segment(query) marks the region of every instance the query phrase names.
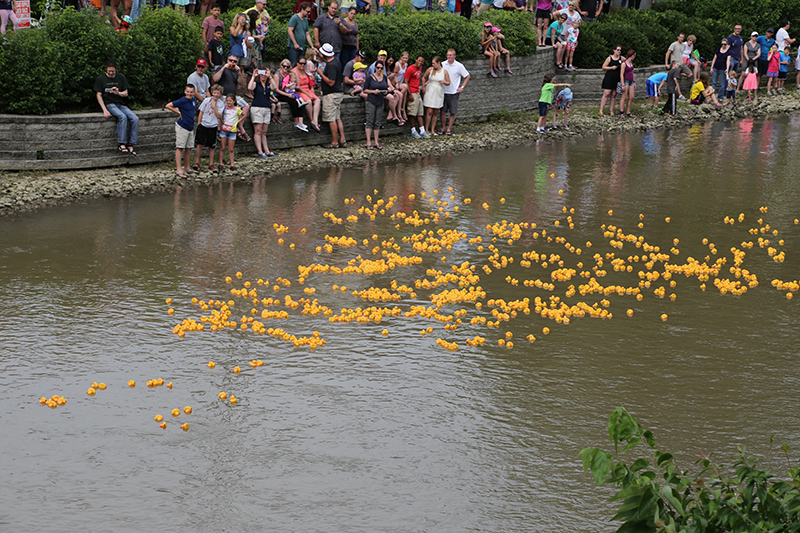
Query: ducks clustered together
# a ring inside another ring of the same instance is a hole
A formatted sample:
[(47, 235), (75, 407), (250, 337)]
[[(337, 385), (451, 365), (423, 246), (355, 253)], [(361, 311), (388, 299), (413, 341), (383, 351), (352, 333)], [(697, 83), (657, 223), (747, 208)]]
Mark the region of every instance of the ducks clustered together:
[[(702, 238), (701, 259), (684, 255), (678, 237), (665, 247), (649, 242), (640, 230), (645, 228), (646, 216), (639, 213), (635, 231), (627, 231), (619, 224), (606, 223), (599, 226), (608, 251), (595, 251), (592, 241), (577, 245), (568, 241), (568, 232), (576, 227), (576, 209), (563, 207), (564, 219), (552, 221), (549, 228), (530, 222), (500, 221), (484, 225), (485, 233), (471, 236), (464, 228), (453, 227), (460, 207), (470, 206), (471, 198), (457, 201), (451, 186), (448, 193), (411, 194), (399, 204), (416, 208), (399, 209), (397, 195), (384, 200), (368, 194), (362, 206), (352, 198), (344, 199), (346, 214), (325, 212), (323, 217), (335, 227), (346, 226), (344, 234), (324, 235), (324, 244), (315, 247), (316, 253), (331, 256), (327, 261), (298, 265), (298, 278), (244, 281), (242, 271), (225, 278), (233, 300), (190, 300), (205, 313), (196, 318), (186, 318), (172, 329), (180, 338), (191, 332), (232, 330), (270, 336), (296, 346), (314, 350), (326, 344), (318, 330), (307, 336), (292, 335), (283, 328), (269, 327), (264, 323), (279, 321), (290, 322), (295, 315), (327, 317), (329, 323), (383, 324), (384, 320), (403, 318), (436, 322), (448, 334), (468, 326), (495, 329), (532, 313), (563, 326), (578, 318), (612, 319), (612, 298), (633, 298), (640, 302), (648, 295), (674, 302), (678, 297), (676, 290), (680, 277), (698, 280), (700, 289), (706, 291), (708, 282), (721, 293), (740, 296), (759, 285), (758, 275), (744, 267), (747, 254), (757, 245), (777, 264), (786, 261), (783, 239), (777, 239), (779, 231), (760, 218), (747, 232), (757, 238), (729, 248), (730, 255), (723, 254), (714, 243)], [(350, 290), (342, 283), (325, 284), (330, 277), (368, 278), (414, 270), (418, 265), (427, 266), (424, 276), (403, 283), (395, 279), (379, 285)], [(488, 295), (480, 280), (500, 275), (516, 298), (509, 300)], [(345, 294), (370, 305), (332, 309), (320, 299)], [(458, 259), (448, 266), (448, 254), (460, 255), (466, 246), (486, 257), (481, 265)], [(389, 221), (388, 234), (380, 237), (374, 230), (364, 231), (360, 225), (379, 218)], [(771, 286), (786, 293), (789, 300), (800, 287), (797, 281), (775, 280)], [(295, 282), (304, 288), (298, 300), (288, 294), (281, 298), (265, 295), (266, 290), (275, 293), (291, 288)], [(279, 246), (293, 235), (288, 226), (273, 224)], [(438, 337), (435, 344), (447, 351), (458, 351), (458, 342)], [(633, 283), (604, 283), (609, 276), (634, 275)], [(722, 219), (725, 225), (743, 224), (747, 217), (742, 213)], [(508, 350), (515, 346), (510, 331), (496, 341)], [(476, 335), (464, 341), (470, 347), (485, 346), (486, 338)], [(528, 244), (536, 247), (519, 253), (504, 252), (506, 245), (517, 247)], [(233, 307), (251, 308), (249, 313), (234, 318)], [(421, 336), (433, 335), (434, 325), (421, 329)], [(634, 310), (628, 307), (624, 315), (633, 318)], [(528, 333), (526, 339), (533, 343), (537, 337)], [(501, 271), (514, 268), (513, 274), (503, 275)], [(661, 312), (660, 319), (666, 322), (669, 314)], [(491, 207), (485, 201), (481, 206), (487, 212)], [(381, 335), (388, 336), (390, 330), (382, 328)], [(761, 206), (759, 212), (766, 214), (769, 208)], [(546, 326), (541, 331), (546, 336), (551, 330)]]

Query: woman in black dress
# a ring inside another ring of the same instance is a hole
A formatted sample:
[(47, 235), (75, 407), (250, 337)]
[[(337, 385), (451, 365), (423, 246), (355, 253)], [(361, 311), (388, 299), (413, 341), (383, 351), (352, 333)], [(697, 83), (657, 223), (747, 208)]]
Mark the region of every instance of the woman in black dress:
[(610, 115), (614, 116), (615, 103), (617, 92), (618, 83), (620, 82), (620, 76), (622, 60), (621, 57), (622, 47), (617, 45), (610, 56), (603, 62), (602, 69), (606, 72), (602, 82), (603, 94), (601, 101), (600, 116), (603, 116), (605, 105), (608, 100), (610, 103)]

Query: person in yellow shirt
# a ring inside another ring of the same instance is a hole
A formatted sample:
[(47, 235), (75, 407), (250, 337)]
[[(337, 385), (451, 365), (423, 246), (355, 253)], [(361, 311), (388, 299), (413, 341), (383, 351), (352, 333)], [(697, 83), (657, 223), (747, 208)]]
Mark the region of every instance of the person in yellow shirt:
[(707, 72), (701, 72), (696, 83), (695, 82), (691, 88), (690, 95), (690, 101), (692, 104), (699, 105), (705, 103), (710, 103), (716, 106), (721, 106), (714, 91), (709, 82), (709, 77)]

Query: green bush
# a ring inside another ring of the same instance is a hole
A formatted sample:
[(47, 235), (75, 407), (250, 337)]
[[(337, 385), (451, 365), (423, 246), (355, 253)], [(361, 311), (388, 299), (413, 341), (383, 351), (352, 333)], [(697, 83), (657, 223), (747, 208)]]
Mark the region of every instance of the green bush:
[[(132, 27), (129, 36), (121, 35), (123, 39), (127, 37), (138, 41), (135, 48), (144, 49), (143, 44), (153, 44), (154, 49), (141, 58), (126, 55), (123, 73), (127, 76), (138, 76), (140, 72), (146, 72), (150, 80), (147, 90), (152, 91), (150, 98), (171, 100), (181, 95), (188, 75), (195, 70), (196, 61), (203, 53), (201, 28), (192, 19), (181, 16), (178, 12), (171, 9), (163, 9), (151, 10), (147, 9)], [(139, 91), (139, 87), (132, 87), (132, 91)]]
[(520, 55), (527, 56), (536, 54), (537, 42), (536, 32), (533, 26), (533, 14), (501, 10), (491, 10), (481, 15), (472, 18), (472, 23), (479, 34), (482, 30), (484, 24), (487, 20), (501, 29), (505, 39), (503, 45), (509, 50), (512, 55)]
[(379, 50), (384, 49), (398, 56), (400, 52), (407, 51), (413, 56), (422, 55), (428, 60), (436, 54), (444, 58), (447, 49), (453, 48), (461, 60), (477, 56), (478, 35), (473, 24), (462, 17), (453, 16), (445, 13), (425, 12), (415, 12), (405, 16), (358, 16), (360, 46), (371, 60), (375, 58)]
[(30, 31), (8, 32), (5, 43), (0, 49), (0, 70), (3, 74), (0, 78), (0, 109), (7, 113), (28, 114), (50, 114), (56, 111), (63, 96), (61, 92), (69, 73), (59, 64), (69, 53), (64, 44), (50, 40), (46, 31)]
[(59, 103), (70, 105), (88, 101), (93, 98), (93, 86), (96, 78), (102, 70), (107, 60), (118, 56), (121, 46), (121, 40), (112, 26), (99, 20), (96, 14), (89, 10), (84, 10), (79, 13), (70, 7), (57, 14), (46, 19), (45, 30), (51, 41), (63, 44), (69, 53), (61, 59), (59, 67), (69, 74), (63, 81)]
[[(628, 50), (633, 48), (637, 53), (635, 64), (642, 66), (648, 65), (655, 62), (656, 52), (653, 45), (645, 34), (638, 27), (625, 22), (615, 20), (609, 23), (588, 24), (582, 27), (576, 51), (576, 60), (578, 68), (599, 68), (616, 44), (623, 47), (623, 58)], [(588, 34), (595, 34), (605, 46), (601, 57), (596, 57), (596, 53), (593, 49), (591, 56), (584, 53), (584, 38)]]

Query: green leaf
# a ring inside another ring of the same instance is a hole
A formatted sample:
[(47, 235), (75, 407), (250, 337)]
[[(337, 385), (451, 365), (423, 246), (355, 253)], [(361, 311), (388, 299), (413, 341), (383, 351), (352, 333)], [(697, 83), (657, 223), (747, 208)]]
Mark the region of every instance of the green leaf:
[(676, 490), (668, 486), (663, 486), (661, 490), (662, 495), (669, 503), (669, 504), (683, 516), (685, 517), (686, 513), (682, 502), (679, 494)]

